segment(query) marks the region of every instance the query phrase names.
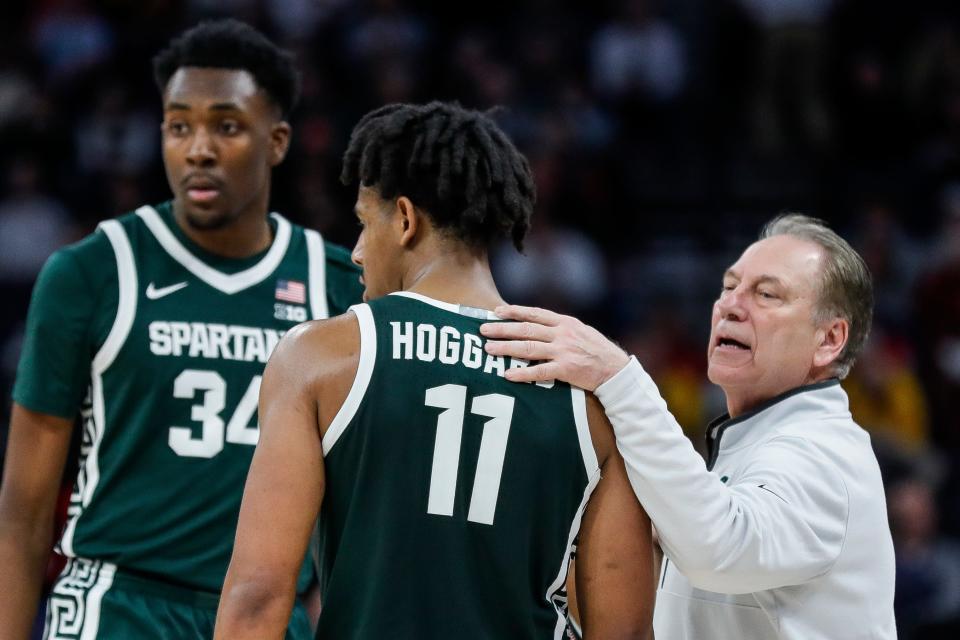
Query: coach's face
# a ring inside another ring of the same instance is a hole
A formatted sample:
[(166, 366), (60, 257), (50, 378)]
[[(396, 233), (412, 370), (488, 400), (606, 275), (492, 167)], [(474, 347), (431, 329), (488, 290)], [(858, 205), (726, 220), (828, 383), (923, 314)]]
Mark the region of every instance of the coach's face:
[(724, 389), (731, 416), (738, 415), (783, 392), (816, 380), (836, 356), (835, 349), (825, 348), (825, 344), (836, 337), (827, 335), (829, 330), (816, 326), (815, 317), (818, 285), (824, 253), (818, 244), (794, 236), (780, 235), (761, 240), (750, 246), (724, 274), (721, 294), (713, 307), (711, 333), (708, 349), (708, 378)]
[(279, 110), (247, 71), (214, 68), (182, 67), (171, 77), (163, 94), (164, 119), (162, 125), (163, 159), (169, 184), (174, 196), (176, 209), (191, 227), (198, 229), (220, 229), (245, 216), (264, 216), (268, 205), (271, 169), (282, 161), (289, 145), (290, 127), (280, 116)]

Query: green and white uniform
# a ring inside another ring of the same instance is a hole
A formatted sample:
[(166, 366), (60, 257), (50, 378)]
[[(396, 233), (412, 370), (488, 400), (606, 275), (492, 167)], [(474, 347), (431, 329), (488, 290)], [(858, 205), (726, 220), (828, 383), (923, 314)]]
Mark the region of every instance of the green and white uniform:
[(52, 255), (36, 283), (14, 395), (15, 402), (35, 411), (71, 418), (82, 408), (83, 426), (80, 467), (59, 549), (72, 560), (54, 590), (48, 613), (48, 638), (105, 637), (111, 622), (105, 618), (98, 636), (96, 614), (115, 577), (125, 574), (211, 595), (220, 592), (231, 553), (242, 490), (258, 436), (256, 411), (262, 371), (269, 356), (284, 332), (302, 320), (339, 314), (362, 296), (357, 272), (345, 250), (325, 243), (318, 233), (293, 225), (275, 213), (269, 217), (275, 238), (267, 251), (247, 259), (228, 259), (210, 254), (190, 241), (175, 223), (169, 202), (102, 223), (94, 234)]
[(561, 639), (565, 626), (563, 589), (570, 550), (586, 503), (600, 474), (588, 427), (584, 391), (562, 384), (537, 385), (511, 383), (502, 376), (507, 368), (527, 363), (484, 354), (478, 326), (493, 314), (405, 292), (353, 307), (362, 332), (359, 365), (353, 386), (323, 438), (326, 485), (320, 521), (319, 570), (323, 604), (317, 639)]

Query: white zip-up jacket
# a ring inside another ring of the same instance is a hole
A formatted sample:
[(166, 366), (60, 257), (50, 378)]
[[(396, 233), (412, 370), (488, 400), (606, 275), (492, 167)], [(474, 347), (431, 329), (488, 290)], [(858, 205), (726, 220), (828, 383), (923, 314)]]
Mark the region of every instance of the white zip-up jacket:
[(626, 367), (595, 391), (612, 423), (633, 489), (656, 526), (665, 555), (653, 617), (656, 640), (868, 640), (897, 638), (893, 610), (895, 562), (880, 471), (867, 434), (853, 422), (845, 393), (836, 379), (795, 389), (771, 400), (748, 414), (711, 425), (711, 463), (705, 464), (669, 412), (657, 388), (634, 357)]

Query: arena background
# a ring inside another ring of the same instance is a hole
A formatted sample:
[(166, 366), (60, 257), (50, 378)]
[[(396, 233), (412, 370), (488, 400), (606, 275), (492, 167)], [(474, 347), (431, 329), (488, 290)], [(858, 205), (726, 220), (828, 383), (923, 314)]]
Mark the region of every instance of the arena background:
[(472, 108), (502, 107), (497, 116), (532, 161), (540, 198), (525, 257), (505, 246), (494, 255), (497, 277), (508, 300), (573, 312), (618, 338), (651, 371), (680, 422), (699, 444), (705, 423), (723, 410), (722, 397), (704, 379), (709, 310), (723, 271), (773, 214), (793, 209), (826, 219), (861, 251), (874, 274), (877, 302), (872, 340), (846, 385), (856, 419), (870, 431), (883, 466), (898, 557), (897, 612), (901, 638), (908, 640), (955, 633), (960, 613), (960, 368), (960, 8), (955, 0), (603, 0), (565, 5), (544, 0), (489, 0), (474, 3), (415, 0), (46, 0), (0, 4), (0, 378), (9, 398), (32, 281), (50, 252), (90, 232), (99, 220), (169, 197), (159, 155), (160, 104), (149, 59), (172, 35), (206, 17), (229, 15), (249, 21), (298, 54), (305, 92), (293, 119), (293, 150), (275, 176), (273, 208), (349, 247), (358, 233), (351, 211), (354, 194), (336, 180), (349, 131), (363, 113), (386, 102), (454, 99)]

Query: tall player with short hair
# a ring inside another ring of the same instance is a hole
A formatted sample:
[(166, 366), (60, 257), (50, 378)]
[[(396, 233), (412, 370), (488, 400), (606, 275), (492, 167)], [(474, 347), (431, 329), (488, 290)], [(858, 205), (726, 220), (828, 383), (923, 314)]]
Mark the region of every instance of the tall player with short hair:
[(571, 547), (579, 533), (576, 580), (583, 626), (589, 638), (645, 637), (650, 621), (653, 588), (650, 523), (632, 493), (609, 426), (593, 397), (565, 384), (517, 385), (504, 380), (505, 371), (526, 362), (485, 357), (478, 327), (501, 301), (486, 259), (491, 243), (505, 235), (521, 246), (534, 204), (534, 187), (526, 160), (488, 116), (442, 102), (425, 105), (390, 105), (366, 115), (354, 130), (344, 161), (342, 181), (360, 186), (355, 210), (363, 229), (352, 256), (363, 269), (366, 303), (335, 319), (305, 324), (286, 335), (267, 367), (261, 399), (262, 435), (247, 482), (235, 547), (218, 614), (216, 639), (279, 638), (294, 598), (296, 571), (318, 513), (321, 535), (319, 554), (323, 608), (316, 637), (342, 640), (376, 638), (559, 638), (564, 631), (564, 584)]
[[(245, 23), (227, 20), (202, 24), (182, 34), (153, 60), (163, 100), (163, 159), (174, 200), (101, 223), (96, 233), (52, 255), (35, 286), (14, 394), (15, 402), (0, 505), (0, 627), (3, 638), (25, 638), (35, 611), (52, 528), (54, 504), (77, 414), (83, 417), (80, 469), (59, 548), (69, 559), (49, 598), (45, 638), (209, 638), (231, 550), (243, 483), (258, 438), (257, 401), (264, 364), (283, 334), (301, 321), (340, 313), (361, 296), (356, 271), (346, 251), (268, 211), (272, 169), (286, 156), (292, 130), (286, 120), (297, 98), (298, 77), (291, 57)], [(290, 620), (290, 638), (307, 638), (311, 630), (300, 607)]]

